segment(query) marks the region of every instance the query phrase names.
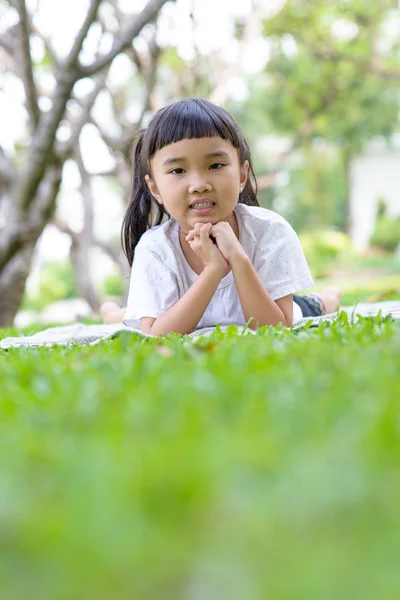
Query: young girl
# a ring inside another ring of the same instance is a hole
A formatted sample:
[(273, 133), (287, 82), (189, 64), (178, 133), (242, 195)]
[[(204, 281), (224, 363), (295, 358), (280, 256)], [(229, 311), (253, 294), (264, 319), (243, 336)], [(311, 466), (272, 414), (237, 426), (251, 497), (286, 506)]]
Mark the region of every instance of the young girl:
[(254, 175), (249, 147), (233, 118), (223, 109), (205, 100), (188, 98), (174, 103), (162, 109), (154, 116), (147, 129), (140, 132), (135, 150), (134, 180), (131, 201), (125, 216), (122, 229), (123, 247), (132, 268), (128, 305), (125, 310), (108, 303), (101, 308), (105, 322), (117, 322), (123, 318), (125, 324), (152, 335), (166, 335), (171, 332), (185, 334), (206, 326), (249, 323), (251, 328), (282, 323), (287, 327), (304, 316), (312, 316), (335, 311), (340, 301), (337, 288), (328, 289), (322, 297), (316, 295), (298, 296), (293, 294), (314, 284), (296, 233), (285, 219), (275, 212), (259, 207), (253, 185)]

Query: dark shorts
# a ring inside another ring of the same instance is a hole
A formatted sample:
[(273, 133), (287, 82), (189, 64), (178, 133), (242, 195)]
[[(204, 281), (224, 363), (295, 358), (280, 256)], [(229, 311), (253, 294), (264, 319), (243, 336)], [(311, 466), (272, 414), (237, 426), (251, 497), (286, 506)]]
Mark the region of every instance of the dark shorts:
[(323, 301), (317, 294), (308, 294), (306, 295), (294, 295), (293, 298), (294, 302), (299, 305), (300, 308), (304, 317), (308, 317), (319, 316), (327, 313), (326, 312)]

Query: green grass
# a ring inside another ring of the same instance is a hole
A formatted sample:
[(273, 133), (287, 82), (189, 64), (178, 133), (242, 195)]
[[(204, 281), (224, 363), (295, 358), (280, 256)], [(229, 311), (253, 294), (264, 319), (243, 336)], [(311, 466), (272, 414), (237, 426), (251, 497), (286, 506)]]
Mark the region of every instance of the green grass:
[(396, 300), (400, 300), (400, 275), (382, 275), (378, 277), (365, 276), (365, 277), (350, 274), (346, 277), (342, 277), (322, 279), (316, 280), (315, 286), (308, 290), (304, 290), (304, 294), (308, 291), (321, 291), (330, 286), (336, 286), (340, 288), (341, 292), (341, 306), (349, 306), (361, 302), (370, 302)]
[(266, 327), (255, 336), (238, 336), (234, 328), (194, 344), (173, 335), (164, 340), (142, 339), (126, 334), (93, 347), (20, 349), (0, 353), (0, 565), (1, 597), (7, 600), (92, 600), (262, 600), (266, 599), (335, 600), (342, 597), (357, 600), (395, 599), (399, 598), (400, 504), (400, 321), (370, 317), (351, 327), (344, 314), (339, 322), (297, 332)]
[(383, 271), (395, 274), (399, 274), (400, 270), (400, 259), (392, 252), (385, 253), (377, 251), (374, 252), (370, 249), (371, 254), (366, 256), (355, 253), (347, 253), (342, 255), (334, 262), (334, 266), (343, 266), (350, 270), (362, 270), (379, 269)]
[(322, 289), (329, 285), (338, 285), (343, 293), (353, 293), (359, 291), (363, 291), (372, 294), (383, 292), (389, 289), (398, 289), (400, 285), (400, 274), (394, 275), (385, 275), (373, 278), (369, 277), (357, 277), (351, 273), (345, 277), (320, 279), (316, 280), (315, 288)]

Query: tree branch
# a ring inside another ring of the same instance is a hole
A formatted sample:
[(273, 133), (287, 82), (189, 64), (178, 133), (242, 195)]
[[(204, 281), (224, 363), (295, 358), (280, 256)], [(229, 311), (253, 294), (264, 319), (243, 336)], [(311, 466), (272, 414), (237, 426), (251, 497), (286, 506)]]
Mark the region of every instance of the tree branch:
[(61, 183), (62, 175), (62, 164), (58, 161), (53, 161), (47, 172), (44, 180), (42, 181), (35, 199), (30, 208), (29, 221), (37, 230), (43, 230), (45, 225), (53, 218), (56, 206), (56, 200)]
[(84, 38), (90, 26), (90, 20), (95, 18), (100, 0), (92, 0), (88, 15), (68, 57), (56, 71), (56, 87), (54, 95), (52, 108), (40, 118), (24, 167), (16, 182), (11, 217), (7, 230), (0, 238), (0, 271), (12, 257), (18, 248), (18, 237), (22, 220), (28, 229), (31, 229), (25, 221), (30, 208), (34, 203), (39, 186), (54, 156), (54, 145), (58, 126), (64, 115), (67, 103), (71, 96), (72, 90), (77, 80), (89, 74), (94, 74), (109, 64), (117, 54), (137, 36), (148, 21), (154, 18), (162, 6), (167, 0), (151, 0), (142, 12), (139, 17), (131, 20), (127, 29), (116, 42), (112, 51), (104, 57), (87, 68), (86, 73), (78, 64), (78, 55)]
[(114, 167), (108, 170), (95, 172), (91, 172), (91, 176), (94, 177), (116, 177), (117, 175), (117, 171), (116, 167)]
[(316, 58), (327, 61), (337, 63), (346, 61), (356, 65), (362, 68), (366, 71), (372, 72), (379, 77), (385, 80), (397, 81), (400, 80), (400, 70), (390, 69), (384, 67), (382, 58), (376, 55), (369, 60), (344, 53), (342, 54), (336, 53), (329, 50), (321, 51), (312, 49), (311, 52)]
[(132, 45), (133, 46), (128, 46), (125, 50), (126, 55), (128, 56), (135, 65), (138, 71), (142, 73), (143, 67), (141, 59), (138, 52), (136, 48)]
[(30, 117), (31, 130), (34, 131), (39, 121), (40, 115), (38, 104), (38, 98), (37, 91), (33, 76), (33, 69), (30, 51), (30, 25), (25, 3), (25, 0), (16, 0), (16, 6), (19, 17), (18, 38), (18, 46), (20, 58), (20, 64), (25, 91), (28, 112)]
[(122, 151), (122, 143), (119, 137), (112, 136), (106, 133), (102, 128), (98, 121), (90, 114), (88, 121), (94, 125), (98, 130), (100, 135), (104, 142), (113, 152), (118, 151)]
[[(17, 184), (15, 192), (15, 203), (16, 209), (25, 212), (33, 200), (41, 180), (44, 175), (49, 158), (52, 153), (58, 126), (65, 112), (66, 105), (70, 97), (74, 85), (79, 78), (79, 72), (76, 67), (79, 53), (86, 35), (92, 23), (96, 16), (100, 0), (92, 0), (90, 7), (84, 22), (75, 40), (72, 48), (63, 65), (59, 67), (56, 74), (57, 84), (53, 99), (53, 104), (51, 109), (48, 113), (44, 113), (35, 132), (25, 168)], [(0, 270), (3, 264), (2, 249), (0, 243)]]
[(71, 133), (70, 137), (67, 141), (56, 146), (56, 153), (61, 159), (66, 160), (71, 154), (77, 145), (82, 128), (89, 119), (91, 111), (99, 93), (104, 86), (108, 74), (108, 70), (96, 76), (94, 89), (89, 93), (83, 101), (78, 101), (82, 109), (81, 113), (77, 119), (71, 123)]
[(33, 32), (42, 40), (45, 45), (45, 47), (53, 63), (56, 68), (59, 68), (59, 59), (55, 50), (49, 38), (42, 33), (35, 25), (36, 24), (32, 23), (31, 26)]
[(97, 60), (91, 65), (85, 66), (81, 65), (79, 69), (81, 77), (85, 77), (96, 73), (112, 62), (116, 56), (126, 49), (144, 26), (150, 21), (154, 20), (164, 4), (170, 0), (150, 0), (140, 14), (132, 17), (125, 28), (121, 28), (117, 36), (115, 37), (113, 46), (110, 52)]
[(68, 226), (66, 222), (58, 218), (53, 219), (53, 223), (57, 228), (60, 232), (70, 236), (72, 241), (76, 243), (77, 243), (79, 235), (78, 233), (74, 231)]
[[(124, 127), (123, 135), (118, 141), (118, 148), (126, 158), (129, 151), (137, 131), (141, 128), (146, 112), (152, 108), (152, 96), (156, 81), (157, 66), (162, 50), (156, 41), (157, 31), (156, 27), (154, 34), (148, 45), (149, 51), (147, 55), (142, 58), (133, 47), (128, 49), (128, 54), (136, 65), (143, 80), (146, 92), (145, 98), (142, 107), (141, 113), (138, 119), (135, 123), (131, 123)], [(132, 165), (128, 164), (129, 170), (131, 170)], [(111, 97), (113, 101), (113, 96), (110, 90)], [(133, 53), (129, 52), (133, 49)]]
[(75, 39), (72, 47), (68, 56), (65, 61), (67, 70), (73, 67), (75, 67), (78, 62), (78, 58), (84, 41), (92, 23), (95, 21), (100, 3), (103, 1), (101, 0), (91, 0), (90, 6), (85, 19)]
[(35, 197), (35, 201), (31, 204), (31, 212), (25, 215), (18, 220), (13, 214), (7, 223), (7, 229), (5, 228), (1, 231), (0, 242), (0, 272), (25, 245), (35, 244), (38, 238), (41, 234), (45, 226), (52, 217), (55, 208), (56, 200), (60, 187), (62, 170), (60, 165), (53, 163), (53, 166), (49, 168), (45, 179), (42, 180), (38, 193)]
[(72, 232), (67, 225), (63, 224), (63, 230), (70, 235), (72, 239), (72, 243), (70, 251), (70, 256), (79, 290), (80, 294), (87, 300), (93, 311), (98, 311), (100, 304), (93, 282), (90, 266), (90, 249), (93, 244), (93, 235), (94, 213), (93, 206), (94, 202), (93, 193), (91, 182), (91, 177), (86, 170), (82, 158), (79, 142), (75, 148), (74, 157), (78, 167), (81, 181), (80, 190), (83, 202), (84, 212), (83, 229), (78, 233)]
[(224, 104), (226, 100), (228, 92), (228, 84), (230, 79), (240, 74), (243, 70), (241, 60), (246, 47), (255, 37), (260, 26), (261, 20), (264, 14), (265, 9), (257, 8), (253, 6), (253, 10), (249, 14), (245, 22), (241, 25), (238, 37), (239, 46), (238, 59), (230, 65), (224, 65), (223, 71), (218, 73), (218, 78), (215, 86), (210, 96), (210, 100), (219, 104)]
[(78, 144), (75, 151), (75, 160), (77, 164), (81, 181), (80, 190), (82, 196), (84, 209), (84, 223), (82, 233), (82, 241), (90, 246), (92, 240), (94, 216), (93, 211), (93, 201), (94, 203), (91, 181), (91, 177), (86, 170), (83, 161), (80, 149)]
[(15, 33), (18, 28), (18, 25), (14, 25), (0, 35), (0, 45), (9, 55), (13, 57), (15, 48)]
[(16, 170), (14, 166), (11, 162), (6, 156), (2, 147), (0, 145), (0, 179), (8, 185), (15, 181), (16, 175)]
[(106, 242), (97, 238), (93, 238), (93, 244), (102, 250), (105, 254), (109, 256), (112, 261), (115, 262), (118, 267), (123, 278), (128, 278), (130, 274), (130, 267), (126, 257), (122, 250), (120, 243)]
[(93, 243), (98, 247), (106, 253), (113, 261), (114, 262), (118, 264), (119, 256), (119, 244), (117, 244), (110, 242), (106, 242), (97, 238), (94, 238)]

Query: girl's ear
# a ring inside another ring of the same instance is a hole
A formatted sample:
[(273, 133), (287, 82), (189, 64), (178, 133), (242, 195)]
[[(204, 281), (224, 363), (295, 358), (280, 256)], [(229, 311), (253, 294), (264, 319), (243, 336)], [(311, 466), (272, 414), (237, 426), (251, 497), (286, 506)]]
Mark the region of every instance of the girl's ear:
[(155, 199), (156, 199), (159, 204), (163, 204), (162, 200), (157, 187), (154, 181), (154, 180), (151, 179), (149, 175), (145, 175), (145, 180), (150, 192)]
[(241, 168), (240, 175), (240, 191), (244, 191), (243, 190), (247, 182), (249, 166), (249, 161), (245, 160)]

